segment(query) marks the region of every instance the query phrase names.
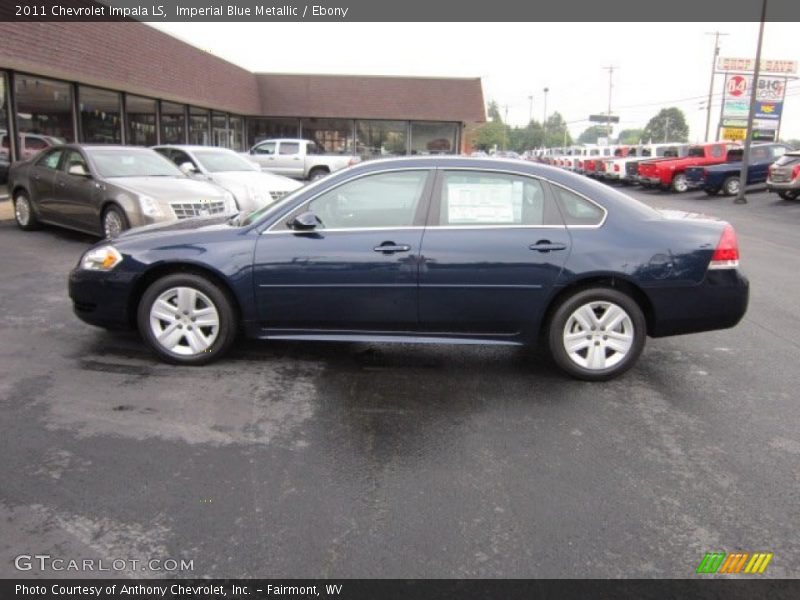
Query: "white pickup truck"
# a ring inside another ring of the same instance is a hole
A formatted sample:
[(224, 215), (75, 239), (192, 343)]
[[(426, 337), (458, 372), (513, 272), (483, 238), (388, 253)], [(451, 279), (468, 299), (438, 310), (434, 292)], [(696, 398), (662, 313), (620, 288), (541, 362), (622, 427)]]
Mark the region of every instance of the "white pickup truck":
[(360, 157), (347, 155), (334, 155), (324, 154), (319, 146), (313, 140), (280, 138), (264, 140), (253, 146), (245, 156), (251, 161), (259, 165), (262, 170), (285, 176), (303, 180), (315, 180), (341, 169), (352, 165), (360, 161)]

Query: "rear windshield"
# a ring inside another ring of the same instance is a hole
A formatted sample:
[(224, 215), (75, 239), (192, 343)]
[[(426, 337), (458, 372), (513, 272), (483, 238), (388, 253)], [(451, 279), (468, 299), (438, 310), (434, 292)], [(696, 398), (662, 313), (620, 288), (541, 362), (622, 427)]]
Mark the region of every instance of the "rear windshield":
[(800, 154), (786, 154), (777, 160), (775, 164), (778, 166), (783, 166), (797, 164), (800, 160)]

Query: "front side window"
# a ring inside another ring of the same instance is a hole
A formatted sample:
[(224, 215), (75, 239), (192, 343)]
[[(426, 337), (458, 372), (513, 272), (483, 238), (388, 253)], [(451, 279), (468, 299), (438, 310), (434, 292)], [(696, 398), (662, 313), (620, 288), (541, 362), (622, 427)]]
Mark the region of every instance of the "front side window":
[(540, 181), (532, 178), (508, 174), (480, 172), (452, 171), (444, 173), (440, 199), (438, 225), (443, 226), (541, 226), (552, 220), (546, 217), (546, 200), (543, 186)]
[(85, 160), (79, 151), (73, 150), (68, 150), (65, 156), (62, 169), (69, 174), (71, 168), (78, 167), (82, 169), (82, 172), (88, 174), (89, 170)]
[(428, 175), (428, 171), (400, 171), (367, 176), (351, 181), (324, 193), (307, 204), (300, 212), (312, 211), (321, 222), (321, 229), (391, 228), (409, 227), (414, 225), (416, 213), (425, 188)]
[(267, 142), (254, 147), (254, 154), (270, 155), (275, 155), (276, 143), (274, 142)]
[(605, 211), (600, 207), (592, 202), (573, 192), (559, 186), (552, 186), (565, 223), (569, 226), (595, 226), (601, 224), (605, 215)]

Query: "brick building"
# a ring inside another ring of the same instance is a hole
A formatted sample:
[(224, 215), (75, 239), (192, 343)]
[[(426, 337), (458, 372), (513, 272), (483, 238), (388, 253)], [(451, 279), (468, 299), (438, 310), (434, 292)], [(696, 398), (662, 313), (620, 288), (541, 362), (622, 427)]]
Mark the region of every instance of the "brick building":
[(253, 73), (139, 22), (98, 23), (0, 22), (0, 129), (4, 156), (19, 160), (38, 150), (43, 135), (78, 142), (147, 145), (162, 143), (186, 143), (225, 146), (240, 151), (267, 137), (302, 137), (316, 140), (328, 152), (376, 156), (404, 154), (456, 153), (462, 149), (464, 126), (485, 120), (481, 79), (354, 76)]

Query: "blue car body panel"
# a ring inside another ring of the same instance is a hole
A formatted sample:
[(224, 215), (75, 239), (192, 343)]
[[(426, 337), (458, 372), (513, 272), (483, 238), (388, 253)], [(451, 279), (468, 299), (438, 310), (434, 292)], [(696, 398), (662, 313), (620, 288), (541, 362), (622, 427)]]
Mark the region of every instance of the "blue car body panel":
[[(195, 219), (133, 230), (112, 242), (125, 259), (108, 274), (75, 268), (70, 275), (69, 289), (77, 315), (86, 322), (110, 328), (134, 326), (137, 301), (149, 283), (168, 270), (182, 269), (204, 272), (231, 293), (246, 334), (264, 338), (432, 341), (438, 342), (529, 343), (536, 341), (548, 311), (563, 291), (602, 280), (605, 285), (623, 286), (637, 296), (648, 319), (648, 333), (654, 336), (730, 327), (740, 320), (747, 308), (748, 282), (738, 269), (709, 272), (708, 265), (725, 223), (685, 214), (665, 218), (618, 192), (574, 174), (534, 163), (485, 159), (428, 157), (363, 163), (306, 186), (247, 226), (234, 226), (221, 218)], [(318, 194), (360, 174), (402, 167), (438, 171), (450, 168), (503, 171), (527, 175), (580, 193), (605, 209), (607, 215), (600, 227), (554, 226), (449, 228), (430, 225), (425, 218), (437, 193), (427, 187), (420, 213), (422, 220), (409, 227), (355, 231), (291, 231), (283, 226), (287, 216)], [(387, 244), (404, 247), (402, 253), (380, 251)]]

